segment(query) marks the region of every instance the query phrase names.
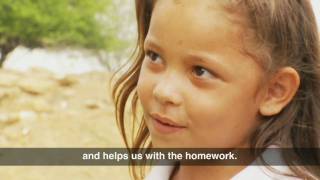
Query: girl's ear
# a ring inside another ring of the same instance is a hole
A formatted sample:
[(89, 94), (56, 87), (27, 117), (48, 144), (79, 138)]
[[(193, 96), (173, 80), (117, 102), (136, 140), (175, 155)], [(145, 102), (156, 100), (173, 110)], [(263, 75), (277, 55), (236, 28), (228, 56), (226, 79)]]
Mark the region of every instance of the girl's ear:
[(265, 87), (266, 89), (264, 96), (261, 103), (260, 104), (259, 111), (261, 115), (266, 116), (270, 116), (278, 114), (292, 99), (296, 93), (300, 84), (300, 78), (298, 72), (294, 69), (290, 67), (286, 67), (282, 68), (273, 76), (269, 82), (269, 84)]

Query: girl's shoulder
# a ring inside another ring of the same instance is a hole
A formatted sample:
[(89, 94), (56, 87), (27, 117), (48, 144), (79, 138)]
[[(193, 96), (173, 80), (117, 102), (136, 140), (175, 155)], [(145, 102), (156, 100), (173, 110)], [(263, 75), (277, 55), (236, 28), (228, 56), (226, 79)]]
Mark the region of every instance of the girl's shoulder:
[(300, 180), (301, 178), (286, 175), (286, 174), (293, 175), (293, 174), (289, 168), (288, 166), (269, 166), (271, 167), (251, 165), (249, 166), (248, 166), (240, 172), (234, 176), (231, 180), (237, 180), (250, 179), (269, 180), (275, 180), (273, 179), (282, 180)]
[(169, 180), (172, 173), (174, 169), (174, 165), (171, 165), (167, 166), (153, 166), (151, 170), (144, 180)]
[[(246, 167), (232, 178), (232, 180), (254, 179), (265, 180), (272, 180), (276, 179), (287, 180), (298, 180), (302, 178), (295, 177), (289, 167), (285, 165), (284, 161), (282, 158), (280, 151), (277, 151), (278, 146), (272, 145), (267, 148), (262, 154), (263, 158), (267, 164), (278, 164), (280, 165), (273, 166), (265, 165), (260, 162), (256, 160), (250, 165)], [(150, 172), (144, 180), (169, 180), (174, 168), (173, 164), (172, 166), (153, 166)]]
[[(287, 165), (286, 166), (283, 158), (282, 157), (280, 149), (279, 151), (279, 146), (275, 145), (271, 145), (263, 152), (261, 156), (263, 160), (266, 163), (262, 163), (259, 158), (253, 162), (253, 163), (245, 168), (233, 177), (232, 180), (252, 179), (267, 180), (274, 179), (297, 180), (302, 178), (295, 177), (294, 174)], [(268, 164), (273, 164), (271, 165), (266, 165)], [(274, 164), (278, 164), (279, 165), (274, 165)]]
[[(298, 180), (301, 178), (287, 176), (282, 174), (292, 174), (288, 166), (271, 166), (272, 168), (271, 170), (270, 167), (262, 166), (251, 165), (249, 166), (248, 166), (240, 172), (233, 177), (232, 180), (256, 179), (263, 180), (272, 180), (276, 179), (287, 180)], [(154, 166), (151, 170), (150, 172), (145, 179), (146, 180), (169, 180), (170, 177), (172, 172), (173, 172), (174, 166)]]

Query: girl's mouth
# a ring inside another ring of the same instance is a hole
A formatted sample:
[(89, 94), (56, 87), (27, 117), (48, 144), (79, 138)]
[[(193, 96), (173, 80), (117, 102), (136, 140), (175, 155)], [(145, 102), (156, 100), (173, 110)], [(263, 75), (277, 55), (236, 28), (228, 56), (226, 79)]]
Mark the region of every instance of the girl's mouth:
[(186, 128), (187, 127), (183, 126), (177, 124), (173, 122), (169, 119), (158, 116), (160, 115), (155, 115), (153, 114), (150, 116), (152, 120), (152, 123), (155, 129), (159, 132), (164, 134), (173, 133), (180, 131)]

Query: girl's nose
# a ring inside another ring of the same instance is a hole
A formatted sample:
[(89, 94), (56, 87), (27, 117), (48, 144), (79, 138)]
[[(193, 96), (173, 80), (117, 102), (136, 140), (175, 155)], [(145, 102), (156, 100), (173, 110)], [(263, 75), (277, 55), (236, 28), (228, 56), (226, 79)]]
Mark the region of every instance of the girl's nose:
[(180, 105), (182, 101), (182, 98), (177, 88), (177, 83), (175, 83), (171, 81), (166, 79), (162, 79), (158, 84), (156, 84), (153, 90), (153, 95), (157, 101), (164, 105), (168, 104), (175, 105)]

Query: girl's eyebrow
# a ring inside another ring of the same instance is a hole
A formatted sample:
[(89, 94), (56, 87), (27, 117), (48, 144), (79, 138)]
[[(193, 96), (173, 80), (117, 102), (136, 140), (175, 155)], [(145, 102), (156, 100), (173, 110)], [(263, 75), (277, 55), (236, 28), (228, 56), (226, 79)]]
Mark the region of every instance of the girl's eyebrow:
[[(212, 62), (221, 66), (219, 61), (209, 53), (205, 52), (192, 52), (191, 50), (187, 50), (190, 52), (186, 52), (186, 55), (182, 57), (187, 61), (197, 60), (198, 62), (207, 63), (208, 63), (208, 61)], [(159, 53), (163, 52), (163, 48), (159, 45), (161, 43), (157, 43), (157, 41), (153, 38), (149, 38), (147, 39), (146, 40), (144, 46), (148, 46), (155, 49), (156, 50), (161, 52)]]
[(186, 53), (185, 57), (182, 59), (191, 60), (195, 60), (201, 63), (212, 64), (216, 64), (214, 65), (225, 70), (227, 69), (227, 68), (223, 62), (222, 64), (222, 60), (218, 60), (218, 58), (210, 53), (198, 51), (196, 52), (190, 52)]
[[(181, 57), (183, 61), (187, 64), (194, 63), (196, 62), (201, 64), (206, 65), (209, 67), (213, 67), (215, 71), (219, 74), (220, 74), (224, 77), (230, 75), (228, 65), (224, 63), (223, 63), (222, 59), (218, 58), (211, 53), (209, 52), (204, 51), (186, 50), (186, 51), (182, 53), (185, 54)], [(160, 45), (155, 38), (151, 37), (148, 37), (145, 41), (144, 48), (148, 47), (153, 49), (158, 52), (156, 53), (163, 54), (164, 50)]]
[(163, 48), (158, 44), (160, 43), (156, 43), (158, 42), (153, 38), (150, 38), (146, 39), (144, 44), (144, 48), (149, 47), (153, 48), (161, 53), (163, 52)]
[(207, 52), (204, 52), (198, 51), (196, 52), (189, 52), (182, 58), (184, 59), (186, 63), (193, 62), (197, 62), (201, 64), (208, 65), (209, 67), (213, 67), (216, 72), (224, 77), (230, 75), (228, 69), (228, 65), (224, 64), (220, 58), (220, 60), (212, 54)]

